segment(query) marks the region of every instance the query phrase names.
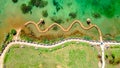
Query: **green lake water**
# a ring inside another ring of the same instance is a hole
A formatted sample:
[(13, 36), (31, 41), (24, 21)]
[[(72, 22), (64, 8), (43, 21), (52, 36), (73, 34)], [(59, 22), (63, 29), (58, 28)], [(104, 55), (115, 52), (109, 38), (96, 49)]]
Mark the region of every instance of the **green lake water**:
[[(17, 3), (13, 3), (12, 0), (0, 0), (0, 43), (2, 43), (2, 41), (5, 37), (5, 36), (10, 30), (14, 28), (18, 28), (20, 27), (26, 22), (30, 20), (33, 21), (38, 22), (40, 18), (43, 18), (48, 25), (53, 23), (54, 22), (50, 19), (52, 18), (59, 19), (63, 21), (63, 23), (61, 25), (65, 26), (70, 24), (73, 21), (77, 19), (81, 21), (85, 26), (86, 24), (86, 20), (87, 18), (91, 18), (92, 22), (93, 23), (99, 26), (103, 33), (103, 35), (109, 34), (113, 36), (113, 37), (120, 36), (120, 0), (44, 0), (48, 2), (47, 6), (46, 6), (43, 8), (41, 8), (33, 6), (31, 12), (25, 13), (27, 14), (22, 13), (21, 8), (21, 6), (24, 2), (24, 4), (28, 5), (30, 0), (18, 0), (18, 2)], [(44, 17), (42, 14), (43, 11), (47, 11), (48, 15), (47, 17)], [(52, 4), (54, 3), (58, 4), (56, 5)], [(70, 16), (73, 15), (73, 17)], [(71, 15), (69, 14), (72, 13)]]

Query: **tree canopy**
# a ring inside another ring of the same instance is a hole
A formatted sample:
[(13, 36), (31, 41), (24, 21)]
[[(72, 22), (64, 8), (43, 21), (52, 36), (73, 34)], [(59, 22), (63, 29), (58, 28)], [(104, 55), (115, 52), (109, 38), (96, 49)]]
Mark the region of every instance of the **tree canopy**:
[(16, 33), (17, 33), (15, 29), (12, 29), (11, 32), (12, 35), (16, 35)]

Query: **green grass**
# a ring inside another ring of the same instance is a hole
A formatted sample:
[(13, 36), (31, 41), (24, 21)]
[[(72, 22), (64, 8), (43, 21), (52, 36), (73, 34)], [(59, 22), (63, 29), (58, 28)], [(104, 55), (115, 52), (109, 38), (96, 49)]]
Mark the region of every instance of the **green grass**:
[[(120, 63), (117, 64), (117, 62), (120, 62), (120, 46), (111, 46), (108, 50), (104, 51), (106, 52), (106, 55), (108, 55), (108, 59), (106, 61), (106, 68), (119, 68), (120, 67)], [(113, 63), (111, 65), (109, 62), (111, 59)], [(111, 54), (115, 57), (113, 61), (113, 59), (111, 55)]]
[(25, 46), (25, 48), (19, 48), (19, 46), (17, 45), (11, 47), (9, 52), (5, 54), (7, 55), (6, 56), (4, 60), (5, 62), (6, 67), (9, 68), (98, 68), (97, 51), (97, 50), (85, 43), (80, 43), (80, 44), (73, 42), (69, 42), (71, 43), (65, 43), (65, 44), (54, 48), (48, 49), (42, 48), (38, 48), (38, 50), (37, 50), (33, 47)]

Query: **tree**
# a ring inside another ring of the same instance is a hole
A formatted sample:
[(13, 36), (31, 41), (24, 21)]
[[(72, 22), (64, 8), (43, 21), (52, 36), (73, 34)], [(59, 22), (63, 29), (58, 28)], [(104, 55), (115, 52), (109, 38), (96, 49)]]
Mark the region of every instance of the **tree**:
[(48, 2), (43, 0), (30, 0), (29, 4), (32, 4), (30, 5), (42, 8), (46, 6), (47, 6)]
[(12, 0), (13, 3), (17, 3), (19, 1), (17, 0)]
[(11, 32), (12, 35), (16, 35), (16, 33), (17, 33), (15, 29), (12, 29)]
[(70, 18), (74, 18), (72, 19), (76, 18), (77, 15), (76, 12), (70, 12), (69, 14)]
[(48, 14), (47, 10), (43, 10), (45, 11), (42, 11), (42, 15), (43, 17), (47, 17), (48, 15)]
[(21, 7), (22, 12), (25, 14), (31, 11), (32, 7), (33, 6), (28, 5), (28, 7), (26, 4), (22, 4)]

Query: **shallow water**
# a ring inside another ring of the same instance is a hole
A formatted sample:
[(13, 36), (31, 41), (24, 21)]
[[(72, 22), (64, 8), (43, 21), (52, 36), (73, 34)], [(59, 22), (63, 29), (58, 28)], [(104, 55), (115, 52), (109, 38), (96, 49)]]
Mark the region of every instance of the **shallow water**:
[[(112, 34), (110, 35), (116, 36), (120, 34), (120, 28), (119, 30), (120, 20), (120, 0), (55, 0), (60, 8), (57, 12), (56, 7), (53, 3), (54, 0), (45, 0), (48, 1), (48, 5), (46, 7), (42, 8), (40, 8), (32, 7), (32, 14), (28, 13), (27, 14), (23, 14), (20, 8), (23, 3), (28, 4), (28, 2), (31, 0), (18, 0), (18, 2), (17, 3), (13, 3), (12, 0), (0, 0), (0, 43), (1, 43), (5, 36), (10, 30), (14, 28), (18, 28), (20, 27), (26, 22), (30, 20), (37, 22), (38, 22), (40, 18), (43, 18), (47, 24), (48, 25), (52, 24), (54, 22), (50, 19), (53, 18), (61, 19), (64, 22), (60, 25), (66, 26), (65, 27), (69, 25), (73, 20), (77, 19), (84, 23), (85, 26), (87, 24), (85, 23), (87, 18), (91, 18), (92, 22), (93, 23), (98, 25), (101, 29), (103, 33), (103, 35), (108, 34)], [(42, 12), (43, 10), (47, 10), (48, 14), (48, 17), (44, 17), (42, 16)], [(71, 18), (69, 15), (71, 12), (75, 14), (76, 15), (75, 18)]]

